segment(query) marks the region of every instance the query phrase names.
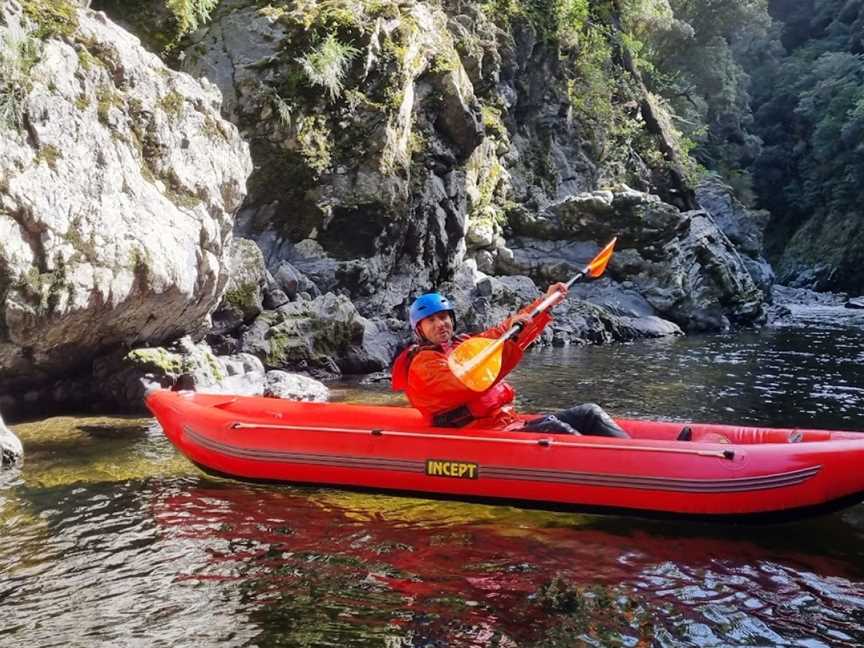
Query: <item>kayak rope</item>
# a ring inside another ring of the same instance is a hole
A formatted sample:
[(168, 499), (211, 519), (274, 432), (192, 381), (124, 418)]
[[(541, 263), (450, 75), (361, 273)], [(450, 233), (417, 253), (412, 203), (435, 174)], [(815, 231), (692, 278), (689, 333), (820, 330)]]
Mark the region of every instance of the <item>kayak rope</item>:
[(680, 454), (719, 458), (730, 460), (734, 459), (735, 453), (730, 450), (717, 451), (649, 446), (627, 446), (622, 444), (578, 443), (549, 438), (533, 439), (511, 439), (496, 437), (481, 437), (477, 436), (406, 432), (380, 429), (333, 427), (315, 427), (280, 424), (261, 424), (237, 422), (231, 425), (231, 429), (264, 429), (302, 431), (315, 431), (360, 434), (370, 434), (378, 436), (474, 441), (523, 445), (540, 445), (544, 447), (556, 446), (589, 449), (605, 449)]

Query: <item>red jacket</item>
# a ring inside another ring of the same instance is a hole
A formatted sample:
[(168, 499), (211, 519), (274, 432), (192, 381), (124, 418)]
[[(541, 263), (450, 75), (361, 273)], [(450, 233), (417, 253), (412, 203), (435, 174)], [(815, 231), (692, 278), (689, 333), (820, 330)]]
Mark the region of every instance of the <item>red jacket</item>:
[[(457, 427), (503, 427), (516, 420), (512, 405), (516, 391), (502, 379), (520, 362), (524, 351), (539, 335), (552, 318), (547, 310), (528, 323), (520, 334), (503, 345), (501, 370), (495, 383), (483, 392), (475, 392), (464, 385), (450, 370), (446, 357), (458, 344), (470, 336), (458, 336), (446, 345), (421, 344), (408, 347), (395, 360), (392, 371), (392, 388), (396, 391), (405, 391), (411, 405), (421, 411), (432, 425), (436, 417), (450, 418), (449, 425)], [(476, 336), (495, 339), (502, 336), (512, 325), (513, 317)], [(521, 310), (518, 314), (529, 314), (542, 300), (545, 295)]]

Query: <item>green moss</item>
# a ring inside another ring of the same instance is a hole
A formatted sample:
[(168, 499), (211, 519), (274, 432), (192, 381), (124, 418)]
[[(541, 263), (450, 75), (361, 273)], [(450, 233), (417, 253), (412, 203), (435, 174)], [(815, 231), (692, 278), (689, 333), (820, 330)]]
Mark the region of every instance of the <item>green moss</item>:
[(274, 21), (279, 19), (287, 13), (286, 7), (282, 6), (275, 7), (271, 4), (268, 4), (263, 7), (259, 8), (258, 13), (263, 16), (267, 17)]
[(401, 85), (391, 85), (385, 91), (385, 100), (383, 105), (392, 113), (398, 113), (405, 99), (405, 93)]
[(166, 184), (166, 197), (176, 206), (187, 209), (193, 209), (200, 205), (202, 201), (200, 197), (182, 187), (178, 183), (173, 182), (173, 178), (165, 178), (169, 181)]
[(458, 54), (454, 48), (450, 47), (436, 52), (430, 66), (431, 71), (435, 73), (442, 74), (455, 71), (462, 65)]
[(99, 120), (102, 124), (107, 126), (109, 123), (110, 110), (113, 108), (119, 108), (123, 106), (123, 101), (121, 96), (111, 86), (103, 85), (97, 91), (97, 113)]
[(66, 280), (66, 270), (62, 258), (57, 257), (55, 270), (48, 272), (40, 272), (38, 268), (32, 267), (14, 282), (13, 286), (26, 301), (36, 310), (43, 314), (51, 314), (58, 306), (62, 292), (70, 290)]
[(76, 99), (74, 104), (76, 108), (81, 111), (85, 110), (89, 107), (90, 103), (89, 99), (86, 94), (82, 93)]
[(209, 350), (206, 354), (206, 361), (211, 374), (216, 381), (220, 382), (226, 378), (217, 359)]
[(481, 155), (479, 150), (469, 161), (469, 170), (476, 179), (478, 195), (471, 203), (469, 217), (474, 222), (490, 221), (494, 224), (502, 224), (505, 219), (504, 211), (501, 206), (497, 204), (495, 194), (504, 173), (504, 168), (494, 154), (487, 156)]
[(176, 117), (180, 115), (182, 111), (185, 102), (183, 96), (178, 92), (173, 90), (160, 99), (159, 106), (168, 114)]
[(181, 355), (169, 352), (163, 348), (145, 348), (131, 351), (124, 357), (125, 361), (137, 366), (152, 367), (168, 375), (177, 376), (184, 372), (184, 362)]
[(21, 130), (23, 123), (27, 97), (32, 88), (32, 80), (31, 71), (40, 58), (42, 41), (26, 33), (0, 27), (0, 126)]
[(130, 253), (128, 264), (127, 268), (131, 269), (137, 280), (145, 284), (148, 280), (150, 275), (150, 269), (152, 262), (148, 252), (144, 249), (137, 248), (133, 248)]
[(325, 173), (332, 165), (332, 137), (324, 116), (318, 115), (313, 115), (300, 119), (297, 136), (300, 147), (300, 151), (307, 164), (318, 175)]
[(223, 297), (223, 302), (228, 304), (244, 312), (248, 311), (257, 305), (258, 286), (253, 283), (248, 283), (226, 291)]
[(289, 354), (289, 350), (298, 346), (296, 340), (278, 328), (271, 328), (268, 332), (267, 338), (268, 346), (268, 352), (264, 359), (265, 363), (271, 367), (282, 367), (288, 365)]
[(152, 184), (156, 183), (157, 179), (151, 168), (149, 163), (145, 160), (140, 167), (141, 174), (144, 179), (148, 182)]
[(409, 138), (409, 152), (411, 156), (423, 154), (426, 149), (427, 145), (427, 140), (423, 133), (416, 129), (411, 131)]
[(78, 26), (77, 6), (70, 0), (23, 0), (22, 4), (24, 12), (36, 25), (35, 33), (38, 38), (45, 39), (53, 38), (58, 39), (71, 39)]
[(80, 47), (77, 52), (80, 66), (83, 70), (88, 71), (100, 64), (100, 61), (89, 52), (89, 50), (84, 47)]
[(92, 233), (87, 240), (82, 236), (81, 217), (76, 217), (71, 220), (69, 229), (67, 230), (65, 238), (81, 257), (85, 259), (93, 259), (97, 257), (97, 245), (94, 237)]
[(52, 170), (56, 169), (56, 164), (57, 160), (62, 158), (62, 154), (57, 148), (52, 145), (45, 145), (40, 148), (35, 158), (38, 164), (39, 163), (45, 162)]
[(145, 110), (145, 106), (143, 101), (139, 98), (135, 97), (130, 97), (127, 103), (128, 111), (131, 115), (135, 117), (139, 117)]
[(482, 121), (487, 134), (493, 136), (503, 139), (508, 137), (508, 132), (503, 122), (500, 109), (494, 106), (483, 104), (481, 110)]
[(362, 109), (367, 109), (375, 111), (384, 111), (387, 107), (385, 103), (375, 101), (366, 94), (356, 89), (348, 89), (343, 93), (343, 97), (352, 112)]

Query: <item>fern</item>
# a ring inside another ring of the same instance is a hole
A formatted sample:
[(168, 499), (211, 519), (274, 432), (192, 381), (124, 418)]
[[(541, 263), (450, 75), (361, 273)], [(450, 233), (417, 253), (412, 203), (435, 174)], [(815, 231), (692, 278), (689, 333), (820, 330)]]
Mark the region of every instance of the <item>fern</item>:
[(30, 71), (39, 59), (41, 42), (31, 37), (18, 23), (13, 22), (7, 27), (0, 26), (0, 125), (9, 128), (20, 128), (23, 119), (24, 103), (31, 86)]
[(195, 31), (209, 20), (210, 16), (220, 0), (166, 0), (166, 5), (175, 17), (178, 23), (180, 35)]
[(360, 51), (347, 44), (341, 43), (332, 33), (316, 48), (297, 60), (301, 64), (306, 75), (312, 84), (325, 87), (329, 92), (331, 100), (336, 99), (341, 93), (343, 89), (343, 80), (352, 61)]
[(280, 120), (284, 127), (289, 128), (292, 122), (292, 106), (276, 92), (273, 93), (273, 98)]

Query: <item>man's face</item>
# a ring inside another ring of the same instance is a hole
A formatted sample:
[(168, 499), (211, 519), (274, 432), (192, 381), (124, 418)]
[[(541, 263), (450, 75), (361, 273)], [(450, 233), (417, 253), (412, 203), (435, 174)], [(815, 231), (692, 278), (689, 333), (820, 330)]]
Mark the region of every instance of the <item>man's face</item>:
[(443, 344), (449, 342), (453, 335), (453, 322), (449, 312), (445, 311), (440, 311), (420, 321), (419, 326), (421, 333), (426, 339), (434, 344)]

